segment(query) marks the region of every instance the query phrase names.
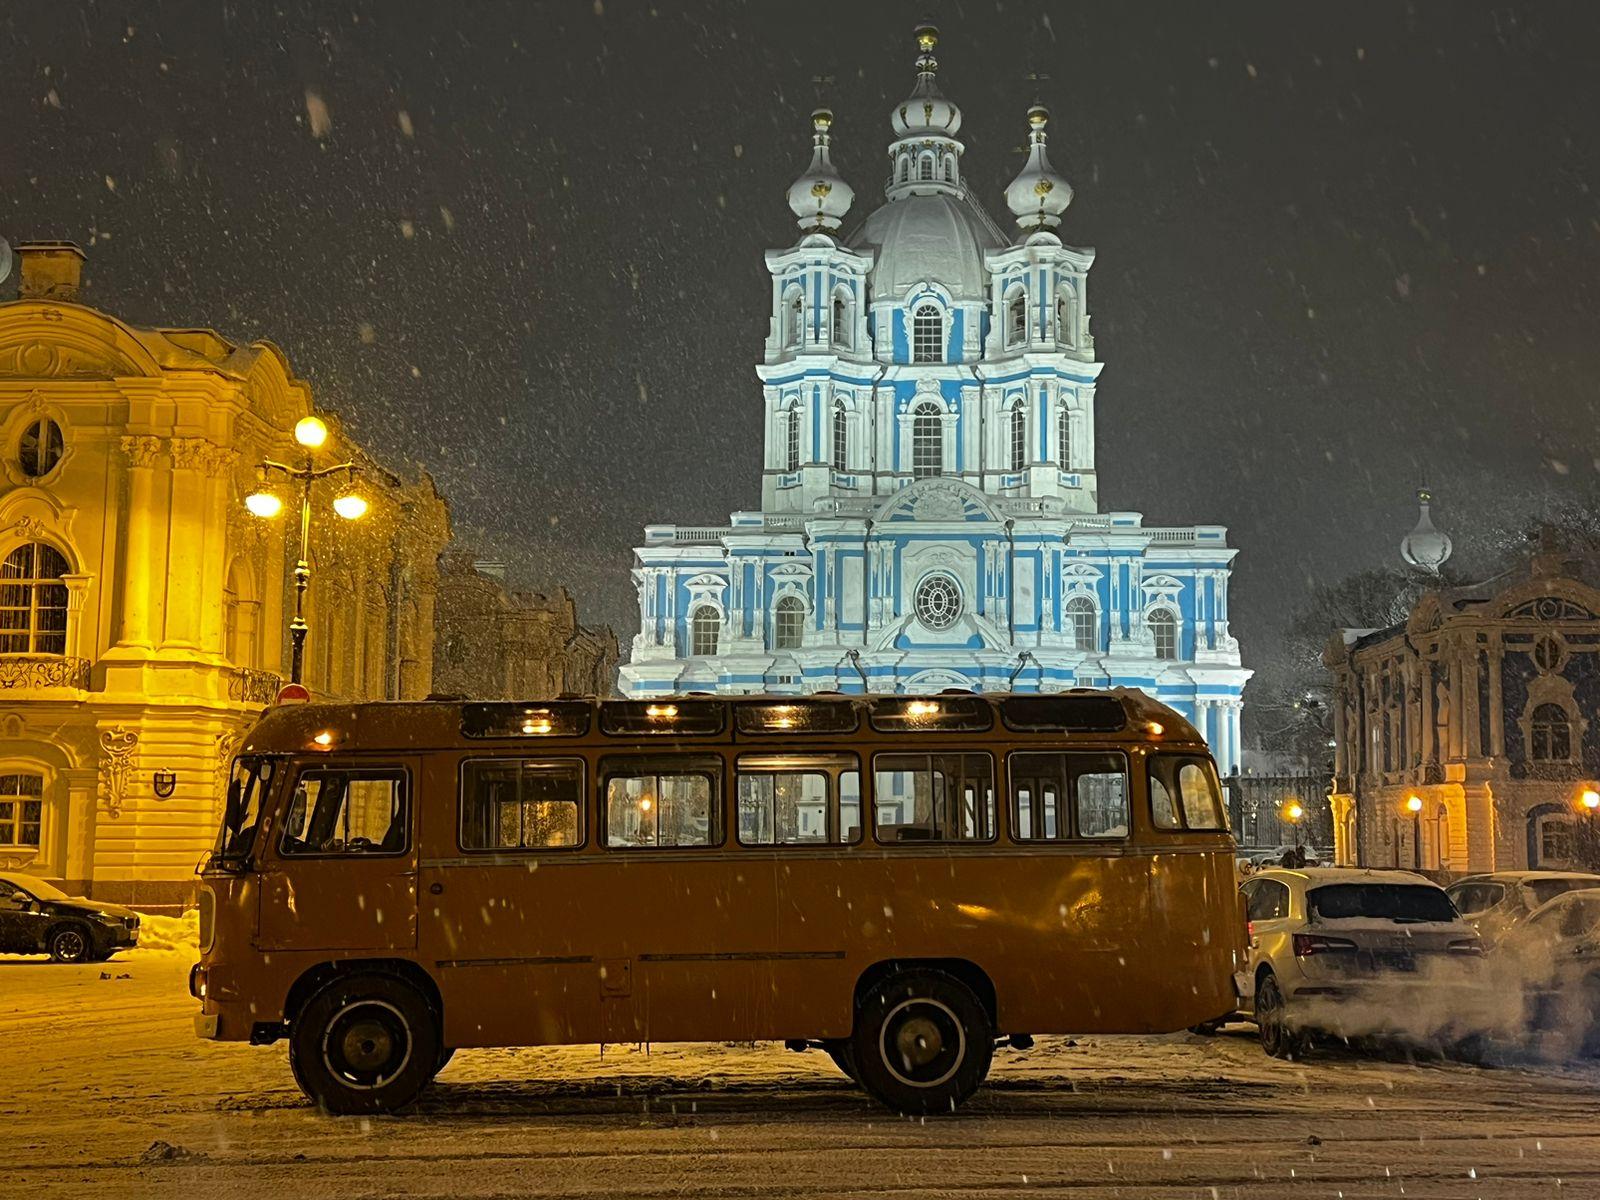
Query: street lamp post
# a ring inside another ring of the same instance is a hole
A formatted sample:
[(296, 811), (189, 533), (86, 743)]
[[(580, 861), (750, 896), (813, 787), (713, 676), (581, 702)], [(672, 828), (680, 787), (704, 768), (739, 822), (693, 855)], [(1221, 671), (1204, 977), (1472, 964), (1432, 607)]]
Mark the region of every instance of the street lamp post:
[[(295, 425), (295, 441), (305, 450), (304, 465), (297, 467), (266, 458), (256, 469), (263, 485), (245, 499), (246, 508), (255, 516), (266, 519), (277, 517), (283, 511), (283, 500), (264, 485), (268, 472), (278, 472), (299, 484), (301, 505), (299, 551), (295, 569), (295, 612), (290, 624), (292, 648), (290, 681), (297, 684), (302, 681), (304, 646), (308, 626), (304, 616), (304, 597), (310, 581), (309, 548), (312, 484), (328, 476), (344, 473), (352, 479), (358, 469), (352, 461), (321, 467), (316, 466), (315, 453), (326, 443), (328, 432), (326, 424), (316, 416), (306, 416)], [(357, 520), (367, 514), (368, 502), (348, 486), (331, 502), (335, 513), (346, 520)]]
[(1404, 807), (1412, 816), (1413, 828), (1414, 869), (1420, 872), (1422, 868), (1421, 841), (1421, 822), (1420, 817), (1424, 802), (1420, 796), (1413, 794), (1406, 799)]
[(1281, 811), (1282, 818), (1289, 823), (1293, 832), (1293, 845), (1296, 852), (1300, 850), (1300, 824), (1305, 815), (1305, 810), (1302, 804), (1295, 798), (1291, 798), (1286, 801)]

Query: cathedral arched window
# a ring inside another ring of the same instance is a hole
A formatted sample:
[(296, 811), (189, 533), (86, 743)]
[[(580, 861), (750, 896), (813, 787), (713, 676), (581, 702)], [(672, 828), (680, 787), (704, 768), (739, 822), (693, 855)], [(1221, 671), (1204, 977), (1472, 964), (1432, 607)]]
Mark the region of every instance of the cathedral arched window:
[(804, 604), (797, 596), (789, 595), (779, 599), (774, 609), (773, 628), (773, 649), (799, 649), (802, 645), (805, 611)]
[(1063, 288), (1058, 294), (1056, 304), (1056, 314), (1057, 340), (1064, 345), (1071, 346), (1075, 344), (1074, 313), (1071, 292)]
[(912, 444), (912, 471), (914, 478), (926, 478), (941, 475), (943, 470), (943, 418), (939, 407), (935, 403), (925, 401), (917, 406), (913, 415)]
[(798, 471), (801, 461), (801, 413), (799, 403), (795, 402), (784, 412), (785, 456), (785, 469), (791, 472)]
[(916, 308), (913, 315), (912, 330), (913, 362), (942, 362), (944, 349), (944, 327), (943, 316), (937, 305), (925, 302)]
[(1009, 299), (1007, 303), (1006, 344), (1010, 346), (1018, 345), (1026, 341), (1027, 329), (1027, 305), (1025, 292), (1019, 289)]
[(1072, 422), (1070, 411), (1063, 402), (1058, 414), (1058, 457), (1060, 465), (1063, 469), (1070, 469), (1072, 445), (1071, 426)]
[(66, 653), (68, 594), (62, 579), (69, 573), (66, 559), (55, 549), (43, 543), (26, 543), (11, 551), (0, 565), (0, 654), (32, 654), (61, 655)]
[(953, 157), (946, 156), (944, 163), (944, 181), (954, 183), (954, 161)]
[(721, 615), (715, 607), (703, 604), (695, 609), (691, 615), (691, 655), (697, 657), (717, 656), (720, 635)]
[(1019, 402), (1010, 409), (1009, 420), (1010, 466), (1011, 471), (1020, 471), (1024, 469), (1026, 462), (1027, 423), (1025, 406)]
[(834, 293), (832, 307), (832, 335), (835, 344), (848, 349), (853, 343), (853, 333), (849, 295), (843, 288)]
[(933, 155), (929, 153), (922, 156), (919, 161), (919, 181), (932, 182), (935, 177), (935, 161)]
[(1084, 596), (1077, 596), (1068, 601), (1065, 610), (1067, 631), (1071, 638), (1073, 648), (1080, 651), (1093, 651), (1097, 644), (1097, 614), (1093, 601)]
[(1551, 703), (1537, 705), (1533, 712), (1530, 725), (1531, 741), (1529, 755), (1532, 760), (1546, 762), (1565, 762), (1571, 760), (1571, 726), (1567, 712), (1559, 705)]
[(1172, 661), (1178, 659), (1178, 629), (1176, 616), (1170, 609), (1157, 608), (1148, 615), (1147, 622), (1152, 634), (1155, 657), (1160, 660)]
[(902, 157), (899, 163), (898, 178), (899, 182), (904, 183), (908, 181), (910, 169), (910, 161), (908, 157)]
[(801, 290), (797, 287), (790, 290), (786, 296), (783, 308), (783, 339), (785, 347), (797, 347), (801, 342), (803, 323), (803, 306)]
[(835, 471), (844, 472), (848, 469), (848, 424), (846, 408), (843, 401), (836, 401), (833, 408), (832, 431), (832, 466)]

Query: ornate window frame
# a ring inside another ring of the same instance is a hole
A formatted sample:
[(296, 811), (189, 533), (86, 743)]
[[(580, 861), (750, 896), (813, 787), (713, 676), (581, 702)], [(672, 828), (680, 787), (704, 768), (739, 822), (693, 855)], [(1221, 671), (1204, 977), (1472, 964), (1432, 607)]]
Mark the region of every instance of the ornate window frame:
[[(71, 434), (72, 426), (64, 409), (45, 400), (43, 393), (34, 391), (15, 407), (0, 430), (0, 446), (4, 447), (0, 459), (0, 467), (6, 479), (18, 487), (47, 488), (58, 482), (66, 465), (74, 455), (77, 446)], [(47, 420), (54, 423), (61, 435), (62, 449), (55, 462), (40, 476), (29, 475), (22, 468), (20, 459), (21, 441), (28, 430), (40, 422)]]
[[(1581, 762), (1582, 746), (1588, 723), (1582, 715), (1570, 681), (1556, 675), (1540, 675), (1529, 682), (1527, 701), (1518, 722), (1522, 735), (1523, 760), (1527, 765), (1558, 766), (1574, 766)], [(1536, 712), (1547, 705), (1556, 707), (1565, 715), (1567, 726), (1567, 754), (1563, 757), (1534, 757), (1534, 729)]]
[[(906, 308), (907, 340), (910, 363), (924, 365), (942, 365), (949, 361), (948, 350), (951, 309), (933, 293), (924, 292), (911, 299)], [(936, 318), (933, 328), (937, 339), (933, 357), (924, 357), (923, 344), (927, 339), (922, 332), (928, 327), (929, 314)]]

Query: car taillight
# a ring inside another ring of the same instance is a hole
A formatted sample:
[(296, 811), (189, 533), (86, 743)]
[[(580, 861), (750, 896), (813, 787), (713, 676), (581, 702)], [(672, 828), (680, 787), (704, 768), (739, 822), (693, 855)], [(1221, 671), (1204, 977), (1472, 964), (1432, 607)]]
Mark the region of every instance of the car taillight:
[(1477, 938), (1454, 940), (1447, 945), (1447, 951), (1452, 954), (1482, 957), (1484, 952), (1481, 942)]
[(1293, 952), (1296, 957), (1307, 957), (1325, 953), (1352, 952), (1357, 949), (1356, 944), (1347, 939), (1314, 934), (1298, 933), (1293, 936)]

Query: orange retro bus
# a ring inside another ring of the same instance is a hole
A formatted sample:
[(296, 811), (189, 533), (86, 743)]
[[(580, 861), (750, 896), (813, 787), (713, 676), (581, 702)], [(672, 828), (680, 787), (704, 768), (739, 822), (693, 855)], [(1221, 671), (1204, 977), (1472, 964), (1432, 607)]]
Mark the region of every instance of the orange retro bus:
[(777, 1040), (824, 1049), (863, 1089), (902, 1113), (948, 1112), (983, 1081), (997, 1042), (1026, 1045), (1031, 1034), (1178, 1031), (1233, 1011), (1232, 973), (1244, 954), (1229, 838), (1214, 762), (1192, 725), (1139, 692), (1118, 690), (1039, 695), (829, 696), (281, 706), (266, 713), (236, 758), (217, 847), (201, 871), (201, 959), (191, 978), (201, 1037), (266, 1044), (287, 1035), (293, 1073), (307, 1096), (331, 1113), (392, 1111), (416, 1098), (456, 1048), (645, 1041)]

